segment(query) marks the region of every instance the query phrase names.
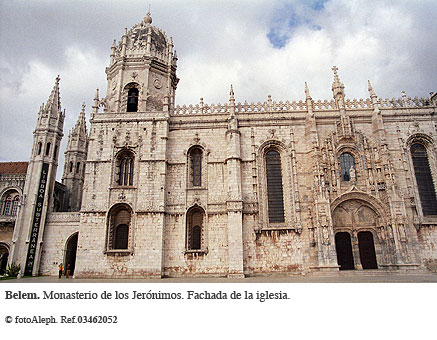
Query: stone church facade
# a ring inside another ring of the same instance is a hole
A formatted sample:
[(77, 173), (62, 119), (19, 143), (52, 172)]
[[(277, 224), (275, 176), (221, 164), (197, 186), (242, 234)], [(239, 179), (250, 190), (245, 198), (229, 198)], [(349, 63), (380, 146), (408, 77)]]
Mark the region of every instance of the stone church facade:
[(65, 113), (61, 109), (58, 77), (47, 104), (40, 108), (23, 194), (11, 239), (4, 241), (10, 253), (8, 262), (20, 264), (23, 275), (56, 275), (59, 262), (67, 264), (77, 277), (140, 278), (144, 277), (211, 276), (241, 277), (254, 275), (295, 274), (325, 271), (378, 269), (394, 271), (437, 270), (437, 145), (436, 94), (426, 98), (410, 98), (403, 92), (401, 99), (379, 99), (369, 82), (369, 99), (346, 99), (343, 85), (335, 66), (331, 100), (313, 100), (305, 83), (305, 101), (274, 101), (269, 95), (267, 101), (255, 103), (237, 103), (231, 86), (227, 104), (208, 105), (201, 99), (199, 105), (175, 106), (177, 57), (171, 38), (154, 26), (149, 12), (142, 22), (125, 31), (119, 42), (112, 45), (109, 65), (106, 69), (108, 84), (105, 98), (96, 91), (88, 131), (83, 107), (75, 127), (69, 132), (62, 183), (54, 182)]

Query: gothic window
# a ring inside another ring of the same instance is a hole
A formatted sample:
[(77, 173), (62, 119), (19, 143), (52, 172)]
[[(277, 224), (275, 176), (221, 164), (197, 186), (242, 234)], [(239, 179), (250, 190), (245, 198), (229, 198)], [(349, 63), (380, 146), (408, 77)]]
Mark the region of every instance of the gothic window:
[(76, 167), (76, 173), (79, 173), (80, 169), (80, 162), (77, 162)]
[(281, 157), (279, 153), (275, 150), (271, 150), (266, 153), (265, 159), (266, 163), (267, 186), (268, 204), (268, 214), (270, 223), (280, 223), (285, 221), (284, 212), (283, 189), (282, 178)]
[(127, 105), (127, 112), (137, 112), (138, 110), (138, 102), (139, 92), (137, 88), (130, 88), (128, 92)]
[(48, 156), (50, 152), (51, 143), (49, 143), (51, 142), (47, 143), (46, 148), (45, 155)]
[(131, 211), (129, 207), (123, 204), (121, 204), (111, 209), (109, 216), (109, 226), (108, 249), (111, 250), (125, 250), (129, 248), (129, 232), (131, 221)]
[(58, 145), (55, 145), (54, 154), (55, 159), (57, 155)]
[(2, 205), (2, 209), (1, 211), (2, 215), (13, 216), (15, 216), (17, 212), (18, 207), (20, 198), (18, 192), (16, 191), (9, 191), (3, 196), (1, 204)]
[(204, 226), (204, 218), (205, 214), (202, 208), (196, 207), (191, 209), (187, 214), (187, 250), (202, 250), (202, 237)]
[(346, 152), (340, 155), (341, 180), (344, 181), (350, 181), (351, 179), (351, 168), (353, 168), (353, 173), (355, 173), (355, 179), (356, 179), (356, 175), (355, 171), (356, 171), (355, 161), (353, 156), (349, 153)]
[(70, 173), (73, 172), (73, 163), (74, 162), (70, 161), (69, 166), (69, 171)]
[(202, 184), (202, 150), (199, 148), (193, 148), (190, 152), (190, 177), (191, 185), (194, 187), (200, 187)]
[(38, 142), (38, 155), (40, 155), (42, 150), (42, 143), (40, 142)]
[(134, 157), (130, 151), (125, 150), (118, 155), (117, 160), (117, 166), (116, 183), (121, 186), (133, 186)]
[(420, 199), (421, 202), (423, 215), (437, 215), (437, 202), (435, 188), (433, 181), (428, 158), (427, 152), (424, 146), (418, 143), (412, 144), (410, 149), (412, 158), (415, 175)]

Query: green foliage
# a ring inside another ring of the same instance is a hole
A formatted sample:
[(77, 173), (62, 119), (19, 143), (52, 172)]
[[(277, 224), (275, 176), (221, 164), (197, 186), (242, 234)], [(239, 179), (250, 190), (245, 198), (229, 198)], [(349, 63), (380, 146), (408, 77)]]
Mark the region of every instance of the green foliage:
[(10, 277), (17, 277), (17, 276), (20, 271), (20, 265), (15, 265), (17, 264), (13, 263), (9, 265), (5, 271), (5, 276)]

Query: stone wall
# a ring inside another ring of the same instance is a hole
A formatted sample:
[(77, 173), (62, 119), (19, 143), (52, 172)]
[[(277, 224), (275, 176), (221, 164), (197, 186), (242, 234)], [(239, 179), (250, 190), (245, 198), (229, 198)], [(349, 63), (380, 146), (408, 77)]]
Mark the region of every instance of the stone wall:
[(52, 213), (48, 214), (43, 237), (43, 248), (41, 255), (39, 274), (42, 275), (57, 275), (58, 271), (58, 263), (65, 263), (65, 253), (68, 241), (70, 237), (79, 231), (79, 237), (81, 236), (80, 227), (80, 214), (76, 212), (61, 212), (57, 213)]

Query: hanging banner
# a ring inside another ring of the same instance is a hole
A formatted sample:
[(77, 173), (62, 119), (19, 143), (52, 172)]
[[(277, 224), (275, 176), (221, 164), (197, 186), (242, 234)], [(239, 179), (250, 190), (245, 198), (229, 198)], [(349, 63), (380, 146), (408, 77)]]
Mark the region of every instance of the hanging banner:
[(28, 250), (25, 269), (24, 274), (26, 276), (31, 276), (32, 274), (35, 258), (36, 253), (37, 243), (41, 220), (44, 200), (47, 183), (47, 179), (49, 164), (43, 162), (42, 169), (37, 194), (35, 207), (33, 220), (31, 230)]

